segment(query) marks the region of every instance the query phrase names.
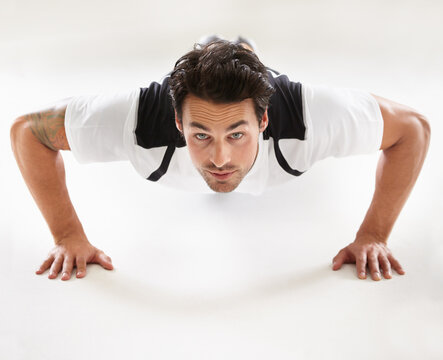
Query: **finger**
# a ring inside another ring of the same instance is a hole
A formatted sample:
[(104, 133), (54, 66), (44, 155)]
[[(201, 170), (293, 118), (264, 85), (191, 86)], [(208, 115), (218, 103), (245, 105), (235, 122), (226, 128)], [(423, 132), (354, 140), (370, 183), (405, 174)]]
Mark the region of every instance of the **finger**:
[(383, 271), (383, 275), (385, 279), (390, 279), (392, 278), (391, 273), (391, 268), (390, 263), (385, 254), (380, 254), (378, 258), (379, 263), (382, 270)]
[(100, 253), (98, 256), (98, 263), (104, 267), (105, 269), (112, 270), (113, 268), (112, 262), (111, 258), (104, 253), (105, 252), (100, 252)]
[(392, 266), (400, 275), (404, 275), (405, 273), (405, 272), (400, 264), (396, 258), (391, 254), (390, 255), (389, 253), (388, 258)]
[(70, 279), (74, 263), (74, 259), (72, 256), (68, 255), (67, 257), (66, 255), (64, 262), (63, 267), (61, 280), (68, 280)]
[(52, 279), (56, 278), (61, 269), (63, 263), (64, 257), (61, 255), (56, 258), (51, 267), (51, 269), (48, 277), (51, 279)]
[(50, 267), (54, 260), (54, 257), (51, 255), (41, 264), (39, 268), (36, 272), (36, 274), (41, 274), (47, 270)]
[(80, 258), (80, 257), (76, 259), (77, 271), (77, 278), (83, 278), (86, 274), (86, 259), (84, 258)]
[(372, 279), (376, 281), (381, 280), (381, 277), (379, 267), (378, 259), (375, 253), (373, 252), (371, 252), (368, 256), (368, 266), (372, 276)]
[(358, 277), (361, 279), (366, 279), (366, 271), (367, 255), (365, 251), (363, 251), (356, 259), (356, 265)]
[(339, 251), (339, 252), (333, 259), (333, 263), (332, 268), (334, 271), (340, 269), (343, 264), (346, 260), (347, 256), (345, 248)]

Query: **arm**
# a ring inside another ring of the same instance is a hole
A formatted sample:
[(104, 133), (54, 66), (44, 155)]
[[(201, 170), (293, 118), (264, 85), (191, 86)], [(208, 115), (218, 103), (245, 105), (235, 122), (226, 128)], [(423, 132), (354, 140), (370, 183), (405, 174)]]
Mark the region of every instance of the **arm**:
[(402, 267), (386, 246), (389, 235), (416, 181), (422, 167), (428, 148), (430, 140), (430, 126), (425, 117), (413, 109), (378, 96), (373, 95), (379, 104), (384, 122), (384, 129), (381, 150), (383, 150), (378, 163), (376, 175), (376, 186), (372, 201), (354, 242), (341, 250), (333, 260), (333, 270), (337, 270), (345, 263), (356, 263), (358, 275), (362, 279), (366, 278), (366, 264), (367, 264), (374, 280), (380, 280), (380, 266), (385, 278), (391, 278), (391, 265), (400, 274), (404, 274)]
[(107, 269), (112, 269), (111, 259), (90, 244), (86, 236), (69, 197), (66, 185), (63, 159), (59, 150), (70, 150), (66, 137), (64, 122), (66, 107), (66, 100), (48, 109), (40, 112), (28, 114), (17, 118), (12, 124), (10, 133), (12, 149), (23, 178), (48, 225), (53, 236), (56, 246), (49, 254), (46, 260), (37, 271), (39, 275), (51, 266), (49, 278), (56, 278), (63, 265), (62, 280), (69, 280), (74, 265), (77, 265), (77, 277), (84, 277), (86, 273), (86, 262), (99, 263)]

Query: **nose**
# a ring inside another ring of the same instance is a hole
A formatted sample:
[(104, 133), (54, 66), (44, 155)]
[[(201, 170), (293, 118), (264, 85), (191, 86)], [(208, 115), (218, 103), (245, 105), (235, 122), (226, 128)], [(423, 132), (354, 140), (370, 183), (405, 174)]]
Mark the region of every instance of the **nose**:
[(215, 143), (211, 152), (211, 156), (210, 160), (216, 167), (221, 168), (226, 164), (230, 162), (231, 158), (229, 146), (220, 142), (216, 143)]

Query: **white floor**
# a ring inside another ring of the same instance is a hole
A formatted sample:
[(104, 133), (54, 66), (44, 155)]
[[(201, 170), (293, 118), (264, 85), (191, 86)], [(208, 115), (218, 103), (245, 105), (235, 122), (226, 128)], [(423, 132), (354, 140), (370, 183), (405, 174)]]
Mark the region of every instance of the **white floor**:
[[(438, 1), (374, 1), (362, 4), (352, 1), (245, 2), (206, 2), (166, 3), (130, 1), (64, 2), (4, 1), (0, 15), (0, 85), (1, 105), (0, 207), (0, 359), (9, 359), (240, 359), (443, 359), (443, 199), (442, 138), (443, 132), (441, 102), (443, 73), (442, 6)], [(9, 124), (17, 116), (68, 96), (144, 86), (166, 74), (181, 54), (190, 49), (199, 36), (214, 32), (233, 38), (238, 33), (255, 38), (263, 63), (287, 74), (296, 81), (358, 87), (417, 108), (430, 118), (433, 132), (430, 151), (418, 181), (391, 234), (389, 246), (407, 272), (379, 282), (357, 279), (354, 265), (345, 265), (341, 271), (331, 271), (331, 260), (341, 248), (352, 242), (371, 200), (378, 154), (325, 160), (291, 183), (270, 190), (259, 197), (236, 194), (187, 194), (146, 182), (126, 162), (78, 165), (69, 152), (63, 152), (70, 195), (91, 242), (111, 256), (116, 270), (110, 271), (89, 264), (86, 279), (53, 280), (33, 274), (53, 245), (50, 233), (22, 178), (9, 147)]]

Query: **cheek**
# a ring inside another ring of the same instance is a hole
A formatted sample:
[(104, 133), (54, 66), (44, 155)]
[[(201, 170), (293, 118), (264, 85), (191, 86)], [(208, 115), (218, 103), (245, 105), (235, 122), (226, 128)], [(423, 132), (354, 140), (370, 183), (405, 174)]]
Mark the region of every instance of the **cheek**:
[(234, 146), (233, 148), (235, 156), (232, 157), (235, 158), (243, 163), (250, 162), (254, 160), (256, 153), (257, 147), (257, 143), (255, 142), (254, 141), (252, 137), (247, 137), (249, 138), (238, 146)]
[(249, 169), (252, 165), (255, 159), (257, 152), (257, 142), (251, 135), (244, 141), (232, 146), (231, 161), (232, 165), (238, 166), (244, 168), (244, 169), (248, 168)]
[(188, 138), (187, 140), (187, 147), (191, 158), (194, 164), (198, 164), (199, 163), (204, 162), (205, 152), (205, 151), (201, 146), (197, 146), (193, 141), (188, 141)]

